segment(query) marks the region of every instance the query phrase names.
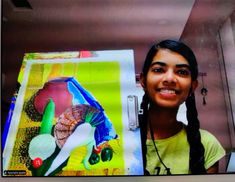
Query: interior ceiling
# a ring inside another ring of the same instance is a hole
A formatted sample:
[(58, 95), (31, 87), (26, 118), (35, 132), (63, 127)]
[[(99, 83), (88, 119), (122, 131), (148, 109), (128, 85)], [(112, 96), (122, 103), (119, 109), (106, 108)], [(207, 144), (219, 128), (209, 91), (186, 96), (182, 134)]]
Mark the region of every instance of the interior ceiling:
[(234, 6), (234, 0), (195, 0), (156, 0), (60, 0), (27, 0), (33, 9), (21, 8), (16, 8), (10, 0), (2, 0), (2, 7), (2, 71), (8, 79), (3, 88), (13, 87), (16, 82), (18, 73), (24, 53), (30, 52), (67, 51), (90, 50), (134, 49), (135, 63), (136, 73), (140, 72), (144, 57), (150, 45), (154, 42), (167, 38), (180, 39), (182, 33), (193, 9), (196, 3), (198, 17), (193, 19), (196, 21), (210, 22), (217, 24), (218, 19), (220, 22), (231, 13)]
[(142, 62), (144, 56), (138, 52), (145, 48), (144, 53), (150, 44), (154, 41), (166, 38), (179, 38), (189, 17), (194, 0), (131, 0), (48, 0), (28, 0), (33, 9), (17, 8), (12, 4), (11, 0), (3, 0), (3, 16), (4, 20), (3, 27), (3, 42), (7, 49), (11, 48), (15, 48), (23, 50), (27, 52), (56, 51), (74, 51), (83, 49), (94, 50), (117, 49), (135, 49), (137, 62)]

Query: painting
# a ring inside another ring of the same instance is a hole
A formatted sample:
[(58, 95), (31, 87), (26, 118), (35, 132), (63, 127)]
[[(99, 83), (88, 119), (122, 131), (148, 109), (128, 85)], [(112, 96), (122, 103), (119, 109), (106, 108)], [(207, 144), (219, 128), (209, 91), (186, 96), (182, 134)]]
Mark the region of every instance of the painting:
[(14, 105), (14, 110), (11, 111), (9, 128), (7, 130), (3, 155), (3, 175), (8, 176), (102, 176), (143, 175), (143, 167), (139, 128), (138, 124), (132, 125), (137, 122), (136, 111), (138, 111), (136, 104), (130, 104), (129, 100), (132, 100), (132, 91), (135, 86), (135, 76), (133, 54), (132, 50), (110, 50), (108, 51), (89, 51), (67, 52), (43, 53), (29, 53), (25, 55), (19, 75), (18, 80), (20, 87)]

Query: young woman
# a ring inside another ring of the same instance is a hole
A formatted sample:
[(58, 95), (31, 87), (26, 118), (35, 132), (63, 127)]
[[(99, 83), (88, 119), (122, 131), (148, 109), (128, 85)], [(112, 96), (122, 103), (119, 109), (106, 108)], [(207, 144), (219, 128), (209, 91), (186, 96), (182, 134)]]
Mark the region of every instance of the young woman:
[[(194, 92), (198, 84), (197, 78), (198, 74), (197, 62), (193, 52), (190, 48), (181, 42), (170, 40), (165, 40), (151, 47), (147, 55), (140, 78), (141, 84), (145, 92), (141, 105), (143, 112), (140, 122), (144, 163), (145, 174), (157, 175), (161, 174), (165, 175), (170, 174), (197, 174), (214, 173), (218, 172), (218, 161), (225, 155), (225, 151), (215, 137), (207, 131), (199, 129), (199, 121), (197, 115)], [(179, 106), (185, 101), (187, 109), (187, 116), (188, 124), (186, 125), (176, 119)]]

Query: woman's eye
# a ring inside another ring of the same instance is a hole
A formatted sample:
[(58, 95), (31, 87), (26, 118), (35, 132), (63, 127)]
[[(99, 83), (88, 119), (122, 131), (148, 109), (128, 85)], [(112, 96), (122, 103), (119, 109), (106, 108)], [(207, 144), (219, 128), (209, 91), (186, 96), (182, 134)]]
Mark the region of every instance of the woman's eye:
[(186, 70), (179, 70), (176, 72), (180, 75), (186, 76), (190, 74), (190, 71)]
[(153, 68), (152, 71), (156, 73), (163, 73), (164, 71), (164, 69), (162, 68)]

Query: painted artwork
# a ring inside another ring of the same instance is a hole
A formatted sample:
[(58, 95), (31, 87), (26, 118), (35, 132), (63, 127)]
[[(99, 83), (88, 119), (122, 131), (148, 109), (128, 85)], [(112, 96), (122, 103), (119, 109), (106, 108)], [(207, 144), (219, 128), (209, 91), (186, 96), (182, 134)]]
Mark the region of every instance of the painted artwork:
[(138, 126), (133, 127), (130, 123), (137, 119), (129, 109), (135, 106), (131, 107), (127, 100), (132, 98), (132, 90), (135, 86), (135, 77), (134, 70), (133, 51), (129, 50), (123, 50), (119, 51), (96, 51), (92, 52), (88, 51), (55, 53), (34, 53), (26, 54), (24, 58), (18, 80), (21, 85), (15, 102), (14, 109), (11, 116), (3, 153), (3, 175), (8, 176), (92, 176), (135, 175), (143, 175), (143, 169), (140, 136)]

